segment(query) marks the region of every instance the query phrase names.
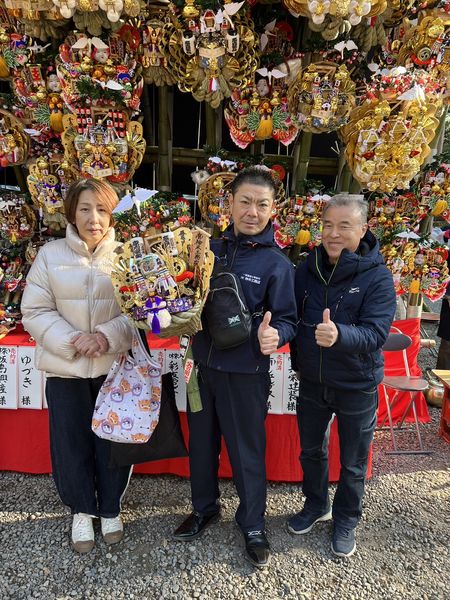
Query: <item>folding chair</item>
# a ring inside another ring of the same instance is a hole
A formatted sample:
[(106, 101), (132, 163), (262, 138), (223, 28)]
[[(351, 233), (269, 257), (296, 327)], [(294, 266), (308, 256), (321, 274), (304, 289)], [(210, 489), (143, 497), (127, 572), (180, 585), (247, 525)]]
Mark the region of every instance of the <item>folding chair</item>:
[[(376, 429), (382, 429), (388, 418), (392, 441), (394, 450), (386, 453), (388, 454), (431, 454), (432, 452), (424, 448), (420, 431), (416, 407), (416, 400), (419, 393), (425, 391), (428, 387), (428, 382), (424, 379), (417, 376), (412, 376), (409, 368), (406, 350), (412, 343), (412, 339), (403, 333), (398, 329), (393, 326), (386, 342), (382, 348), (383, 352), (401, 352), (402, 354), (405, 375), (397, 376), (385, 376), (382, 383), (386, 405), (387, 414), (380, 426)], [(412, 409), (417, 437), (419, 445), (419, 449), (413, 450), (399, 450), (397, 444), (392, 417), (392, 410), (397, 403), (402, 392), (406, 392), (410, 394), (410, 401), (406, 407), (400, 420), (396, 427), (397, 431), (401, 430), (408, 412)], [(394, 389), (394, 393), (390, 401), (386, 388)]]

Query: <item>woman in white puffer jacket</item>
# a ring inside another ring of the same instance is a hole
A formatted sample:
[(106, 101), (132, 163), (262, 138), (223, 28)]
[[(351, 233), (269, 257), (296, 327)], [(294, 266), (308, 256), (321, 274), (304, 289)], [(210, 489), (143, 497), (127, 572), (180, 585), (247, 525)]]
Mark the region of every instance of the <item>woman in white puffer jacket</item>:
[(127, 351), (131, 346), (132, 330), (115, 299), (110, 277), (115, 249), (120, 245), (114, 238), (112, 211), (118, 203), (117, 193), (107, 182), (86, 178), (71, 185), (65, 199), (65, 208), (68, 224), (65, 238), (47, 243), (40, 250), (29, 272), (21, 306), (24, 326), (36, 340), (36, 367), (46, 373), (46, 395), (49, 411), (52, 466), (54, 479), (62, 501), (69, 506), (73, 515), (72, 543), (75, 550), (82, 553), (89, 552), (94, 546), (94, 534), (92, 517), (101, 517), (101, 529), (106, 543), (116, 543), (123, 538), (123, 526), (120, 516), (120, 502), (129, 480), (130, 468), (110, 468), (110, 446), (108, 441), (99, 438), (91, 431), (91, 421), (98, 392), (117, 354)]

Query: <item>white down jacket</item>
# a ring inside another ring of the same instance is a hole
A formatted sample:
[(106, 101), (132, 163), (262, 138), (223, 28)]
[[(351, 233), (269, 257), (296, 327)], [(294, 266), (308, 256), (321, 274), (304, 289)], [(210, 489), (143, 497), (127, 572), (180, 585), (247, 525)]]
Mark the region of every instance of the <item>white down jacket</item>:
[[(73, 226), (68, 224), (65, 239), (49, 242), (41, 248), (28, 274), (21, 306), (24, 327), (36, 340), (36, 367), (46, 372), (48, 376), (88, 378), (95, 378), (108, 373), (117, 353), (126, 352), (131, 346), (132, 330), (126, 317), (122, 315), (114, 296), (113, 288), (110, 278), (115, 248), (120, 244), (114, 240), (114, 228), (110, 229), (93, 253), (90, 253), (85, 242), (81, 240)], [(82, 332), (89, 333), (102, 332), (109, 342), (109, 352), (97, 358), (89, 358), (78, 354), (71, 342), (75, 335)]]

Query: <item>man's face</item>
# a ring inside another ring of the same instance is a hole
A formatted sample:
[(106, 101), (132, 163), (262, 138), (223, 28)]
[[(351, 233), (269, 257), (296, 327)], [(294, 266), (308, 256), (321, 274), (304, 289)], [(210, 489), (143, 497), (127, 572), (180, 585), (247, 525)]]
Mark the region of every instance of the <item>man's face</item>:
[(248, 183), (243, 183), (238, 189), (234, 195), (230, 195), (229, 202), (234, 228), (235, 235), (241, 234), (254, 236), (262, 232), (267, 225), (270, 219), (274, 201), (274, 195), (271, 187)]
[(332, 207), (327, 210), (323, 218), (322, 244), (328, 255), (331, 264), (335, 264), (344, 248), (352, 252), (356, 251), (362, 238), (365, 234), (367, 230), (367, 224), (362, 223), (360, 214), (358, 210), (352, 206), (341, 206), (339, 207)]

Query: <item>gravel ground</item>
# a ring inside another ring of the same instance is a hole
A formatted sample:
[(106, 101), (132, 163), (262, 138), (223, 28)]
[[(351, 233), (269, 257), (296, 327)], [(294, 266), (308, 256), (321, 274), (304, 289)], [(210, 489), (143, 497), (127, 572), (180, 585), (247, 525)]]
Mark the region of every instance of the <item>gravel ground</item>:
[[(430, 456), (393, 456), (385, 454), (391, 445), (387, 432), (377, 432), (374, 443), (373, 478), (368, 482), (364, 505), (364, 517), (357, 531), (357, 553), (349, 560), (336, 559), (330, 549), (331, 523), (320, 523), (306, 536), (292, 536), (286, 531), (285, 521), (302, 503), (300, 488), (292, 484), (269, 484), (267, 526), (273, 553), (270, 569), (257, 571), (244, 560), (242, 539), (233, 521), (237, 502), (232, 482), (221, 482), (223, 516), (220, 522), (206, 531), (203, 537), (188, 544), (171, 541), (170, 534), (190, 510), (189, 482), (173, 476), (133, 476), (124, 505), (125, 539), (116, 546), (106, 548), (98, 531), (96, 548), (89, 555), (75, 555), (69, 545), (71, 518), (60, 502), (50, 477), (0, 472), (0, 600), (18, 599), (134, 599), (217, 600), (233, 598), (259, 600), (291, 599), (394, 600), (413, 599), (436, 600), (449, 598), (450, 554), (450, 448), (437, 434), (440, 410), (431, 408), (432, 422), (422, 428), (426, 446), (434, 451)], [(429, 350), (421, 350), (421, 367), (434, 366), (435, 360)], [(401, 440), (406, 448), (415, 442), (414, 435), (404, 431)], [(429, 326), (432, 336), (436, 326)]]

